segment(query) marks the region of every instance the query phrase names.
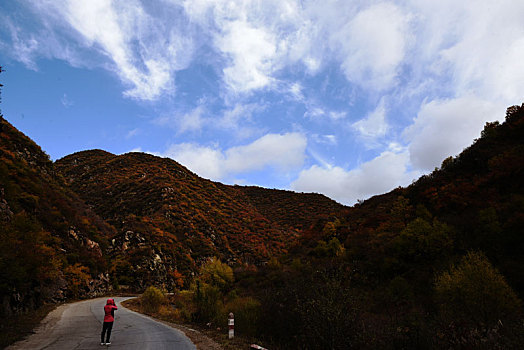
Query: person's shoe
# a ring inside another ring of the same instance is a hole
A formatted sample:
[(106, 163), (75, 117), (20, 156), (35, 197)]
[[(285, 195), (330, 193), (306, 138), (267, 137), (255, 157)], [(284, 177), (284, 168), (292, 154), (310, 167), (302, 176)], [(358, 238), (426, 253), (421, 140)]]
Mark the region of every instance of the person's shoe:
[(105, 346), (107, 344), (103, 342), (100, 343), (101, 346)]
[(107, 343), (104, 344), (106, 345), (111, 345), (111, 342), (107, 342)]

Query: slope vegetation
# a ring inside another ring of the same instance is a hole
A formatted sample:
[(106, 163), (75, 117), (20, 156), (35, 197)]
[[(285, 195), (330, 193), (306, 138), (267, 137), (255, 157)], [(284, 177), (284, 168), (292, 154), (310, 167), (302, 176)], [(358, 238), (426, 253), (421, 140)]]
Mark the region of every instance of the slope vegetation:
[[(411, 349), (520, 349), (524, 340), (522, 299), (524, 295), (524, 167), (524, 105), (508, 108), (504, 123), (487, 123), (479, 138), (459, 155), (445, 159), (441, 167), (410, 185), (369, 199), (349, 209), (341, 216), (319, 220), (307, 229), (287, 257), (252, 274), (239, 275), (239, 284), (261, 301), (260, 335), (284, 348), (328, 348), (337, 349), (358, 348)], [(272, 290), (270, 297), (257, 291)]]
[[(3, 314), (32, 308), (46, 300), (99, 292), (105, 288), (103, 272), (108, 268), (104, 251), (107, 241), (114, 233), (113, 229), (91, 211), (75, 193), (69, 189), (46, 154), (31, 140), (17, 130), (0, 116), (0, 292), (2, 300)], [(88, 280), (92, 280), (90, 286), (86, 285)]]
[(111, 244), (110, 252), (114, 258), (112, 274), (118, 279), (120, 284), (130, 284), (144, 287), (153, 280), (170, 286), (176, 283), (176, 278), (185, 279), (210, 257), (216, 256), (231, 264), (259, 264), (274, 256), (286, 253), (290, 243), (294, 243), (303, 229), (310, 226), (318, 217), (329, 216), (345, 208), (322, 195), (305, 195), (284, 191), (228, 186), (201, 178), (173, 160), (140, 153), (130, 153), (118, 156), (98, 150), (75, 153), (56, 162), (57, 167), (64, 175), (70, 185), (94, 211), (117, 229), (120, 234)]

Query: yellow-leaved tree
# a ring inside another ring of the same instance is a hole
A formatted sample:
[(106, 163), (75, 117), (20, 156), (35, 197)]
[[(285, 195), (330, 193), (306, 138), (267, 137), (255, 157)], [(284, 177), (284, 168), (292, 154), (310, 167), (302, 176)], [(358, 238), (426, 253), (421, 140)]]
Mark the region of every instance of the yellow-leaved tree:
[(519, 315), (521, 311), (522, 304), (516, 294), (508, 284), (502, 274), (492, 265), (484, 254), (480, 252), (468, 252), (457, 265), (437, 276), (435, 284), (436, 299), (443, 317), (458, 322), (477, 324), (490, 325), (501, 321), (513, 319)]

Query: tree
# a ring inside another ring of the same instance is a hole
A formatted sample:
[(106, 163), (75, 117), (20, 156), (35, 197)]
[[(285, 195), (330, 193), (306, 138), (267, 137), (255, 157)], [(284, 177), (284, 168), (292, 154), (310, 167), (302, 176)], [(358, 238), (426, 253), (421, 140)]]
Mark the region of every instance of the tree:
[(78, 263), (66, 267), (64, 271), (69, 284), (69, 288), (71, 291), (74, 298), (78, 298), (80, 295), (81, 287), (87, 285), (87, 281), (88, 281), (90, 277), (88, 268)]
[(316, 246), (312, 252), (315, 256), (320, 257), (334, 257), (339, 256), (344, 253), (345, 249), (337, 238), (333, 237), (327, 243), (323, 240), (318, 241)]
[(437, 276), (435, 283), (435, 290), (437, 302), (439, 304), (442, 315), (445, 319), (468, 323), (490, 325), (502, 320), (511, 319), (520, 313), (522, 303), (518, 298), (501, 273), (493, 267), (485, 255), (480, 252), (469, 252), (457, 265)]
[(415, 220), (411, 221), (395, 240), (394, 245), (399, 255), (408, 261), (417, 261), (427, 259), (434, 259), (450, 251), (453, 245), (452, 232), (454, 231), (448, 226), (434, 218), (432, 223), (420, 218), (416, 218)]
[(202, 267), (201, 272), (201, 277), (204, 282), (215, 286), (220, 289), (223, 293), (227, 292), (230, 288), (234, 280), (233, 274), (233, 270), (227, 264), (223, 263), (217, 258), (213, 257)]
[(151, 313), (157, 312), (160, 307), (165, 301), (165, 297), (162, 291), (154, 286), (149, 286), (142, 295), (140, 299), (141, 300), (141, 304), (145, 311)]

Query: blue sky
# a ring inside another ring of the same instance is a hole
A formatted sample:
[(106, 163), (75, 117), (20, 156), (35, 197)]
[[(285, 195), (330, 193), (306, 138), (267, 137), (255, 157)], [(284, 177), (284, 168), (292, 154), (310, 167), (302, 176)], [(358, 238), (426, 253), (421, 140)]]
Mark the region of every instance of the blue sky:
[(414, 1), (182, 0), (141, 1), (5, 0), (0, 2), (0, 63), (6, 71), (0, 77), (4, 85), (1, 108), (5, 118), (41, 145), (54, 160), (77, 151), (98, 148), (117, 154), (139, 151), (172, 158), (203, 177), (229, 184), (242, 184), (322, 193), (346, 205), (409, 183), (439, 166), (445, 157), (457, 154), (479, 136), (485, 122), (503, 119), (505, 108), (524, 101), (524, 1)]

